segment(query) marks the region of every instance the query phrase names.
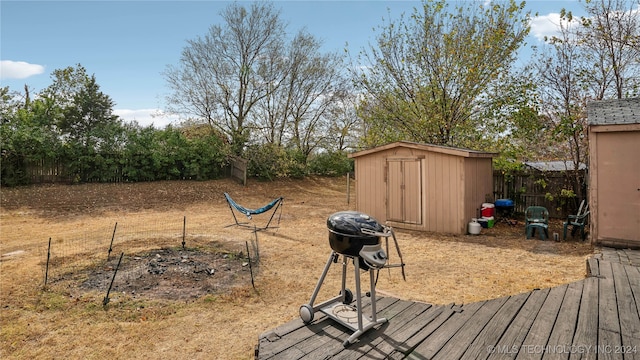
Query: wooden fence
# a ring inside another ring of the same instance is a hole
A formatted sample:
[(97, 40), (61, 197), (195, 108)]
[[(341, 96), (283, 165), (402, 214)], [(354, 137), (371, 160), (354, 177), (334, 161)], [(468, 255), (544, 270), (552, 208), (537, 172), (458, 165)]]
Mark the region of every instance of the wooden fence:
[(247, 180), (247, 167), (248, 161), (236, 156), (231, 156), (230, 173), (230, 177), (236, 180), (244, 186), (246, 186)]
[[(503, 174), (499, 171), (494, 171), (494, 199), (510, 199), (514, 201), (516, 213), (523, 213), (528, 206), (536, 205), (546, 207), (549, 211), (552, 218), (564, 218), (569, 214), (575, 213), (582, 198), (562, 196), (562, 190), (569, 190), (576, 194), (586, 194), (586, 186), (583, 181), (583, 187), (581, 192), (576, 189), (575, 182), (564, 172), (547, 172), (531, 171), (514, 174)], [(68, 183), (72, 181), (65, 169), (64, 165), (57, 161), (38, 161), (27, 165), (27, 174), (32, 183)], [(247, 161), (241, 158), (233, 157), (227, 173), (245, 186), (247, 179)], [(117, 176), (114, 176), (113, 182), (124, 181)], [(580, 176), (584, 179), (587, 174), (583, 171)]]
[[(494, 171), (494, 199), (510, 199), (514, 201), (515, 213), (524, 213), (528, 206), (543, 206), (549, 210), (550, 217), (557, 218), (565, 218), (569, 214), (575, 214), (580, 203), (586, 195), (585, 172), (581, 171), (579, 175), (582, 189), (577, 189), (574, 177), (563, 171), (544, 172), (536, 171), (530, 171), (513, 174), (503, 174), (499, 171)], [(584, 194), (580, 198), (578, 194)]]
[(50, 183), (70, 183), (71, 179), (69, 176), (63, 163), (57, 160), (38, 160), (27, 163), (26, 170), (27, 177), (32, 184)]
[[(41, 160), (31, 161), (26, 164), (24, 169), (28, 183), (33, 184), (58, 183), (65, 184), (71, 184), (79, 180), (79, 177), (75, 177), (63, 161), (55, 159), (51, 160)], [(232, 178), (237, 180), (244, 185), (246, 185), (247, 160), (235, 157), (232, 157), (230, 164), (224, 168), (223, 173)], [(123, 175), (122, 166), (114, 167), (114, 169), (107, 179), (97, 179), (91, 178), (83, 180), (85, 182), (104, 182), (113, 183), (126, 182), (131, 181)], [(182, 180), (192, 180), (192, 178), (183, 177)]]

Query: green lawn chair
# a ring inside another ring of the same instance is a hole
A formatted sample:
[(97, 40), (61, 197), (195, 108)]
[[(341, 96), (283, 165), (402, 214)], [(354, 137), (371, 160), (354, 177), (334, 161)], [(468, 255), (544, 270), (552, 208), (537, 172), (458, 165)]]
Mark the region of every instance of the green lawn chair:
[(576, 232), (580, 231), (580, 236), (581, 240), (585, 241), (585, 225), (587, 224), (588, 218), (590, 212), (587, 211), (580, 215), (570, 215), (564, 223), (563, 221), (563, 241), (567, 236), (568, 227), (570, 226), (572, 227), (571, 232), (571, 236), (575, 237)]
[(531, 206), (526, 209), (525, 214), (525, 228), (526, 238), (529, 239), (534, 236), (537, 230), (539, 236), (541, 240), (546, 240), (548, 237), (548, 228), (549, 214), (548, 210), (544, 207), (540, 206)]

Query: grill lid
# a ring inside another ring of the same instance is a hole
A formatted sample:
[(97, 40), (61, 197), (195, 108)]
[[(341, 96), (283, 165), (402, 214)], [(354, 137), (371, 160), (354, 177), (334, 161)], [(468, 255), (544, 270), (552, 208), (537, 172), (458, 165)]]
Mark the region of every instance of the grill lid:
[(383, 232), (384, 228), (377, 220), (366, 214), (355, 211), (342, 211), (332, 214), (327, 220), (327, 226), (330, 231), (345, 236), (356, 236), (360, 237), (365, 236), (365, 237), (372, 236), (362, 232), (362, 229), (367, 229), (376, 232)]

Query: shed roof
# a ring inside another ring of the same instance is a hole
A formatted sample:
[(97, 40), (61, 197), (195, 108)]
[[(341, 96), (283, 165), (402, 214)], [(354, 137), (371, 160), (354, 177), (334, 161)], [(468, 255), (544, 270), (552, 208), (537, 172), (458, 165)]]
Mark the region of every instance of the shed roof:
[(640, 124), (640, 98), (630, 98), (628, 99), (619, 99), (595, 101), (589, 102), (587, 106), (588, 123), (591, 125), (609, 125), (632, 124)]
[[(537, 170), (542, 171), (570, 171), (575, 169), (574, 161), (546, 161), (544, 162), (524, 162), (525, 165)], [(586, 164), (580, 163), (578, 167), (580, 171), (586, 169)]]
[(378, 152), (395, 148), (402, 147), (433, 152), (447, 154), (456, 156), (467, 157), (491, 158), (498, 154), (497, 153), (489, 152), (485, 152), (473, 150), (458, 148), (437, 145), (404, 141), (396, 142), (373, 148), (356, 152), (348, 155), (350, 158), (354, 158)]

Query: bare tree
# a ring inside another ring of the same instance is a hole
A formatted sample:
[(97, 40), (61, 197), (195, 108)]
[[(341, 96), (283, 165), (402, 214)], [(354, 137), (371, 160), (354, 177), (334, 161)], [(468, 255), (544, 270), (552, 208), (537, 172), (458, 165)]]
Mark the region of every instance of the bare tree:
[(320, 144), (326, 135), (325, 131), (328, 111), (337, 99), (336, 94), (343, 90), (342, 61), (335, 53), (320, 54), (321, 43), (312, 36), (305, 33), (299, 33), (293, 41), (291, 48), (291, 68), (288, 80), (289, 95), (292, 99), (289, 116), (289, 120), (292, 137), (291, 143), (307, 157)]
[(261, 111), (256, 113), (256, 122), (265, 141), (278, 145), (290, 146), (298, 150), (307, 157), (318, 146), (326, 136), (326, 129), (330, 120), (326, 115), (337, 99), (336, 94), (343, 90), (345, 80), (342, 75), (342, 59), (335, 53), (321, 53), (321, 42), (312, 35), (303, 30), (298, 32), (287, 46), (287, 51), (283, 55), (283, 60), (277, 68), (284, 76), (273, 76), (274, 81), (269, 83), (270, 91), (268, 96), (257, 105)]
[(578, 198), (582, 198), (582, 182), (578, 171), (579, 165), (588, 161), (588, 140), (586, 106), (588, 101), (609, 98), (622, 98), (630, 96), (637, 96), (640, 84), (640, 3), (636, 0), (594, 0), (584, 2), (588, 15), (578, 19), (563, 9), (558, 27), (558, 35), (548, 38), (542, 52), (535, 60), (537, 71), (538, 84), (544, 116), (548, 119), (551, 131), (549, 139), (553, 141), (552, 153), (543, 155), (558, 158), (571, 159), (575, 170), (566, 172), (572, 176)]
[(577, 33), (581, 40), (581, 45), (585, 47), (584, 57), (592, 64), (592, 68), (585, 69), (584, 76), (584, 83), (591, 87), (594, 99), (615, 98), (619, 99), (631, 96), (637, 96), (640, 92), (640, 0), (586, 0), (585, 5), (588, 15), (581, 18), (581, 27), (576, 28)]
[(205, 36), (190, 40), (183, 51), (179, 65), (166, 69), (165, 76), (173, 92), (168, 98), (169, 110), (203, 119), (229, 137), (235, 153), (241, 153), (249, 136), (249, 119), (252, 108), (269, 94), (269, 85), (276, 81), (272, 72), (274, 57), (282, 54), (285, 25), (271, 3), (252, 3), (249, 9), (237, 3), (233, 3), (220, 13), (225, 26), (213, 25)]
[(586, 161), (588, 145), (585, 107), (587, 99), (591, 96), (585, 87), (581, 86), (583, 71), (586, 65), (586, 59), (583, 55), (585, 50), (581, 43), (581, 37), (573, 28), (577, 25), (571, 13), (562, 10), (560, 14), (560, 22), (558, 26), (558, 35), (546, 39), (547, 45), (539, 55), (535, 62), (537, 76), (544, 117), (548, 120), (548, 135), (550, 152), (537, 154), (549, 158), (571, 159), (574, 165), (573, 171), (567, 171), (572, 177), (578, 198), (582, 198), (581, 187), (582, 180), (579, 175), (579, 165)]
[(329, 110), (328, 116), (330, 119), (326, 132), (328, 136), (325, 142), (325, 148), (330, 151), (341, 151), (356, 150), (360, 136), (363, 134), (362, 125), (362, 121), (357, 112), (358, 95), (348, 90), (336, 94), (336, 100), (333, 106)]

